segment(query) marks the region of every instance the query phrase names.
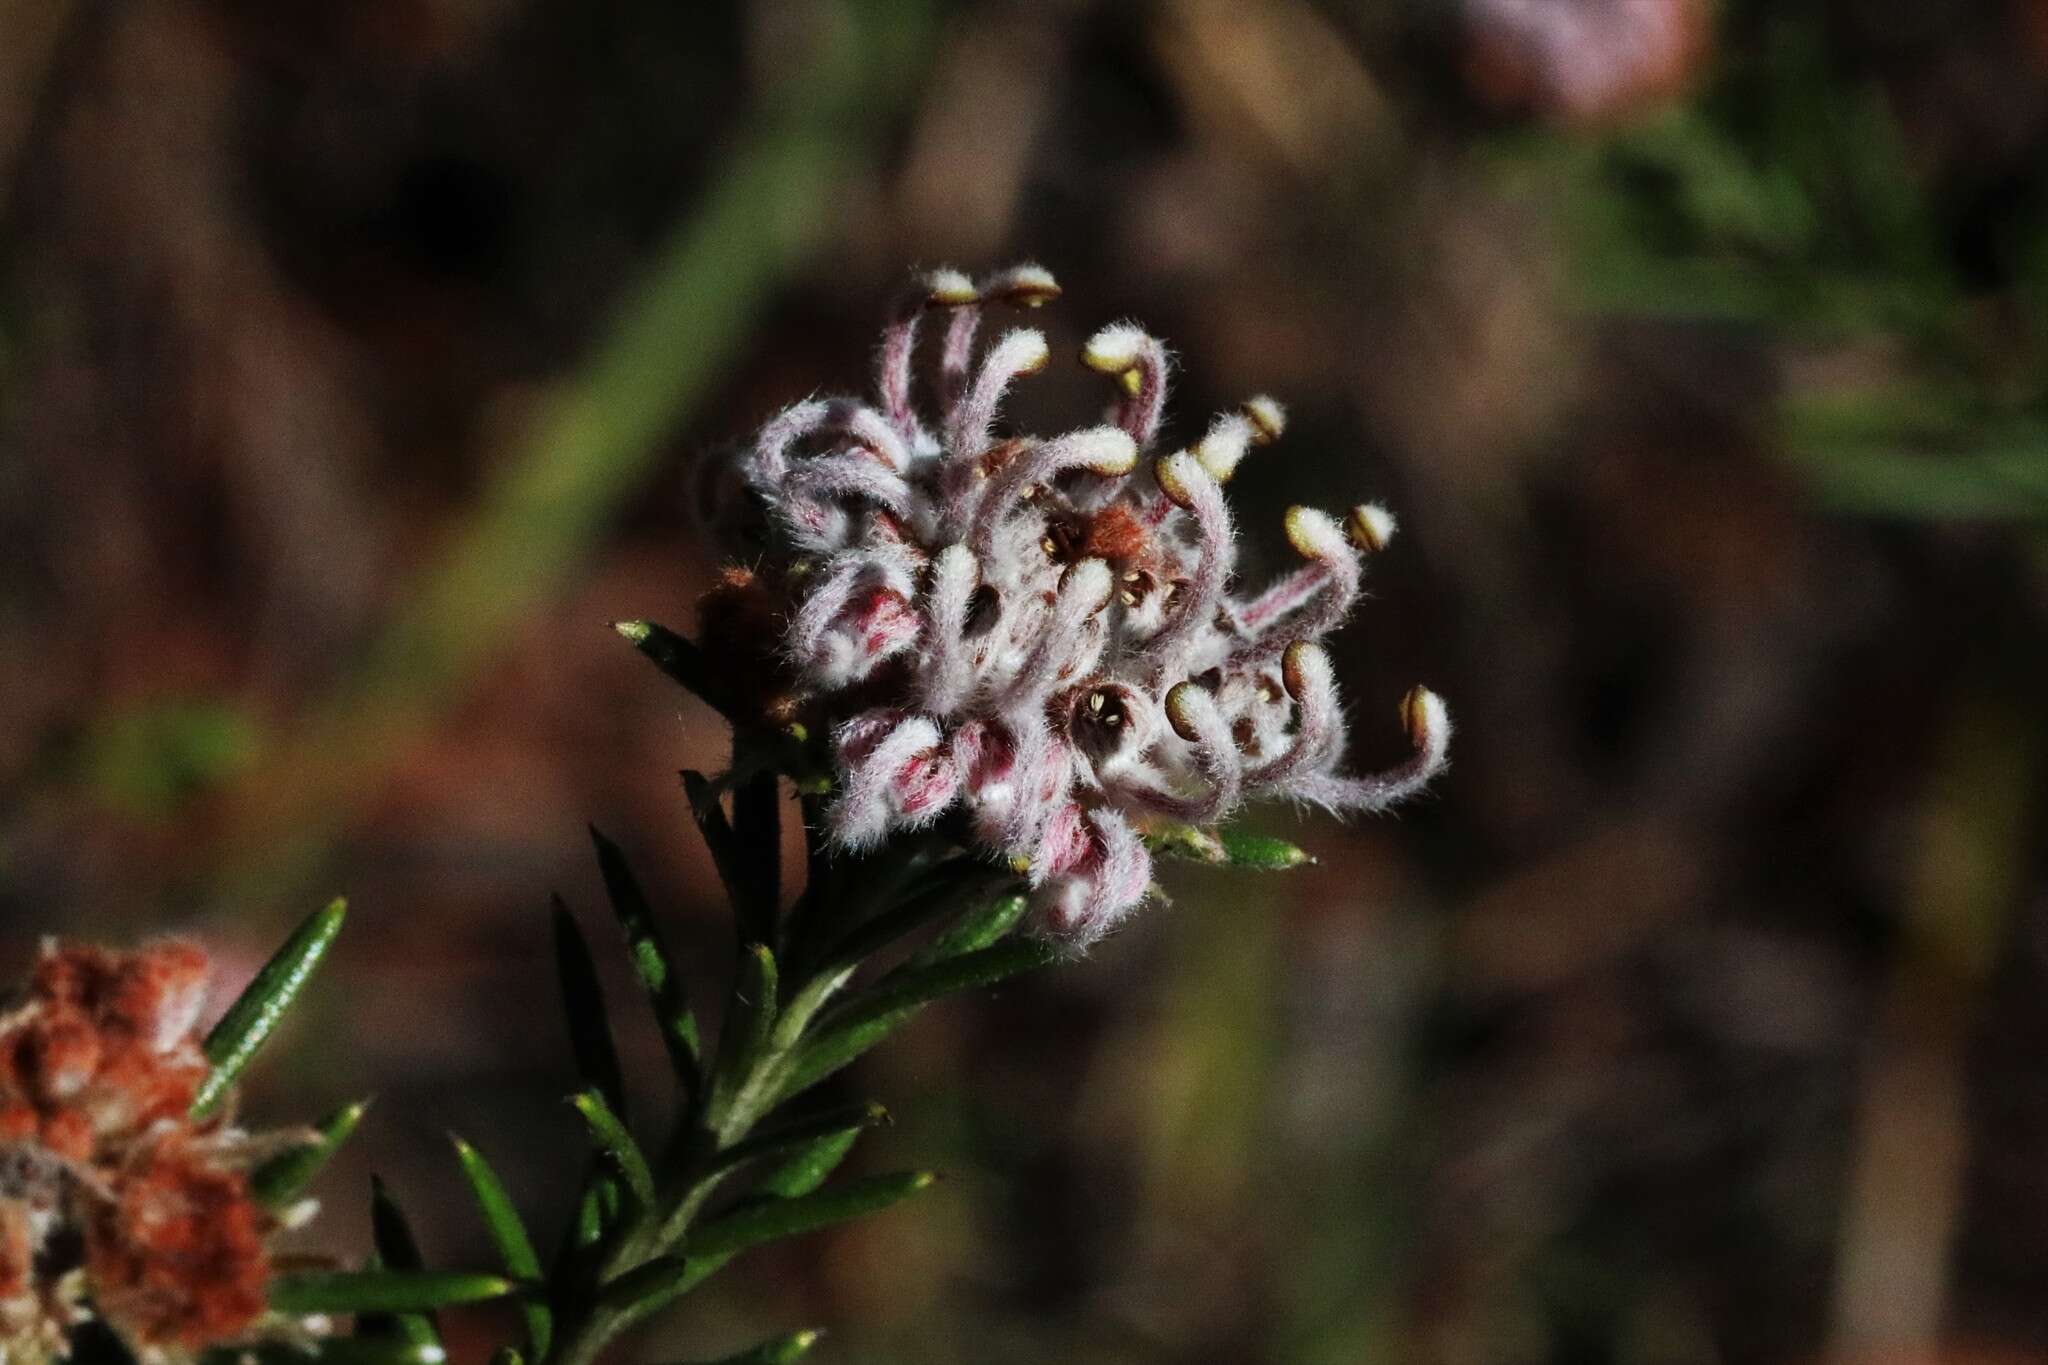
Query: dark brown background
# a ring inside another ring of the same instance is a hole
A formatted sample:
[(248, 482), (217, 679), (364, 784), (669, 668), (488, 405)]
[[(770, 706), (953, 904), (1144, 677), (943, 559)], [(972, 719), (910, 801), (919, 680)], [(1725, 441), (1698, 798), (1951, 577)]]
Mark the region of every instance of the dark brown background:
[[(203, 934), (235, 985), (294, 918), (338, 890), (356, 907), (335, 971), (248, 1097), (264, 1122), (381, 1096), (311, 1244), (360, 1250), (368, 1169), (384, 1171), (446, 1261), (485, 1258), (441, 1134), (456, 1127), (501, 1161), (551, 1229), (576, 1155), (543, 909), (558, 888), (605, 940), (583, 823), (594, 819), (633, 852), (708, 965), (726, 960), (722, 914), (674, 772), (718, 764), (723, 732), (604, 629), (642, 614), (685, 627), (713, 562), (681, 512), (688, 458), (809, 391), (862, 384), (879, 310), (910, 264), (1043, 261), (1068, 289), (1045, 319), (1059, 353), (1126, 314), (1168, 337), (1183, 366), (1172, 435), (1256, 390), (1289, 402), (1295, 425), (1233, 484), (1254, 573), (1284, 564), (1283, 506), (1386, 499), (1405, 526), (1338, 649), (1361, 763), (1398, 758), (1395, 699), (1426, 680), (1460, 719), (1455, 766), (1431, 800), (1380, 822), (1255, 817), (1322, 858), (1284, 879), (1175, 873), (1172, 898), (1079, 966), (928, 1017), (857, 1074), (899, 1117), (857, 1160), (947, 1170), (936, 1193), (875, 1223), (741, 1263), (631, 1350), (640, 1361), (711, 1355), (774, 1329), (827, 1325), (829, 1362), (1682, 1362), (2048, 1359), (2048, 906), (2042, 820), (2048, 481), (2042, 338), (2048, 291), (2048, 10), (2020, 1), (1519, 0), (1546, 24), (1583, 19), (1567, 70), (1535, 56), (1508, 0), (917, 4), (906, 0), (278, 0), (3, 0), (0, 43), (0, 962), (24, 963), (38, 934)], [(1099, 394), (1078, 368), (1034, 380), (1021, 411), (1036, 426), (1085, 419)], [(659, 1046), (637, 1019), (625, 1042), (654, 1109)]]

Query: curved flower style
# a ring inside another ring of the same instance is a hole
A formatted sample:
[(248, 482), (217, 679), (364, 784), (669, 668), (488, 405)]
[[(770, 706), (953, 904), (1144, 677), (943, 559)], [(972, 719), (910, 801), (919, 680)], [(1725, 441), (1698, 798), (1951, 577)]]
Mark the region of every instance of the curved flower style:
[(210, 1071), (195, 1030), (205, 996), (208, 959), (194, 946), (172, 942), (121, 955), (88, 947), (47, 945), (24, 997), (0, 1008), (0, 1361), (22, 1365), (66, 1356), (69, 1330), (97, 1313), (146, 1360), (176, 1356), (241, 1337), (264, 1314), (270, 1268), (266, 1242), (275, 1220), (251, 1196), (245, 1167), (275, 1145), (218, 1121), (196, 1121), (187, 1116)]
[[(834, 841), (853, 850), (962, 811), (967, 837), (1005, 856), (1030, 878), (1040, 931), (1085, 947), (1146, 897), (1151, 860), (1140, 830), (1150, 820), (1212, 825), (1252, 796), (1290, 797), (1343, 813), (1381, 810), (1416, 792), (1444, 766), (1451, 722), (1441, 700), (1418, 687), (1401, 704), (1415, 756), (1378, 777), (1341, 775), (1345, 724), (1322, 638), (1344, 621), (1359, 593), (1363, 557), (1386, 547), (1394, 518), (1374, 504), (1339, 518), (1299, 506), (1284, 521), (1301, 566), (1257, 593), (1234, 592), (1235, 532), (1222, 489), (1248, 452), (1281, 436), (1283, 409), (1265, 397), (1217, 418), (1195, 445), (1156, 457), (1170, 368), (1165, 346), (1133, 324), (1108, 326), (1089, 339), (1080, 359), (1116, 384), (1105, 423), (1047, 438), (998, 435), (999, 406), (1014, 383), (1048, 364), (1048, 345), (1040, 332), (1018, 327), (978, 346), (984, 310), (992, 304), (1039, 306), (1060, 292), (1048, 272), (1026, 264), (975, 282), (950, 269), (928, 274), (887, 324), (879, 354), (878, 403), (808, 399), (774, 416), (738, 458), (738, 474), (767, 515), (767, 552), (758, 571), (732, 571), (706, 602), (706, 621), (777, 619), (734, 604), (735, 596), (780, 595), (779, 671), (785, 688), (764, 705), (771, 721), (808, 711), (831, 731), (839, 786), (826, 818)], [(943, 319), (934, 415), (912, 406), (913, 356), (925, 321)]]

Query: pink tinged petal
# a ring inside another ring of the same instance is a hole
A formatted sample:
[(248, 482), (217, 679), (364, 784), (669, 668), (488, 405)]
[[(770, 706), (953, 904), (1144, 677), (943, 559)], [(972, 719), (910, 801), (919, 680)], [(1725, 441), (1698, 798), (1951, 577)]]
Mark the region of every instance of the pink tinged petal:
[(1427, 688), (1413, 688), (1401, 703), (1401, 719), (1416, 750), (1410, 761), (1377, 775), (1347, 778), (1328, 774), (1307, 774), (1282, 786), (1285, 794), (1323, 806), (1338, 814), (1378, 812), (1416, 794), (1448, 766), (1448, 748), (1453, 726), (1445, 703)]
[(1193, 747), (1196, 770), (1211, 789), (1201, 800), (1196, 813), (1187, 818), (1199, 823), (1213, 823), (1228, 814), (1237, 803), (1242, 775), (1241, 761), (1227, 720), (1223, 716), (1210, 692), (1196, 684), (1183, 681), (1168, 692), (1165, 704), (1166, 719), (1178, 736)]
[(1130, 434), (1141, 450), (1148, 450), (1157, 439), (1166, 397), (1169, 357), (1162, 343), (1134, 324), (1116, 324), (1099, 330), (1085, 346), (1081, 357), (1086, 366), (1117, 378), (1122, 396), (1114, 409), (1116, 423)]
[(1296, 640), (1282, 655), (1282, 677), (1288, 694), (1296, 701), (1299, 723), (1291, 744), (1284, 753), (1245, 774), (1246, 788), (1253, 792), (1283, 784), (1300, 774), (1323, 766), (1342, 747), (1343, 729), (1340, 701), (1329, 655), (1320, 645)]
[[(1285, 639), (1318, 639), (1341, 624), (1358, 598), (1362, 574), (1356, 543), (1336, 520), (1315, 509), (1298, 506), (1288, 509), (1284, 522), (1288, 539), (1295, 551), (1310, 561), (1310, 569), (1316, 576), (1314, 592), (1291, 604), (1291, 614), (1276, 610), (1265, 616), (1253, 639), (1235, 649), (1227, 666), (1240, 667), (1274, 655)], [(1285, 636), (1276, 632), (1277, 623), (1285, 620)], [(1283, 585), (1293, 585), (1297, 580), (1289, 579)]]
[(1031, 858), (1030, 878), (1034, 885), (1041, 885), (1074, 872), (1083, 866), (1093, 850), (1085, 813), (1079, 804), (1070, 800), (1056, 807), (1050, 814), (1039, 834), (1038, 845)]
[(1181, 671), (1199, 634), (1212, 626), (1234, 559), (1233, 529), (1219, 485), (1190, 453), (1180, 452), (1156, 462), (1155, 474), (1161, 489), (1170, 500), (1193, 517), (1197, 529), (1196, 565), (1189, 583), (1176, 593), (1167, 619), (1146, 650), (1158, 677), (1171, 677)]
[(970, 608), (982, 577), (977, 557), (963, 545), (954, 544), (941, 551), (934, 562), (930, 584), (925, 596), (928, 646), (923, 671), (923, 682), (928, 709), (940, 716), (950, 716), (966, 702), (974, 681), (971, 643), (965, 638)]
[(1087, 813), (1087, 852), (1071, 872), (1043, 882), (1033, 896), (1033, 913), (1041, 933), (1081, 951), (1111, 931), (1143, 901), (1150, 885), (1150, 857), (1140, 839), (1115, 810), (1099, 809)]
[(923, 314), (928, 308), (974, 302), (976, 291), (966, 276), (953, 269), (938, 269), (923, 275), (899, 302), (885, 328), (877, 362), (877, 390), (884, 415), (902, 442), (914, 448), (926, 439), (913, 407), (912, 386), (916, 343)]
[(1050, 357), (1045, 337), (1036, 330), (1021, 328), (1007, 332), (985, 356), (970, 386), (947, 420), (947, 445), (953, 461), (973, 460), (988, 450), (990, 436), (1002, 399), (1015, 378), (1042, 370)]
[(955, 308), (949, 321), (942, 352), (939, 379), (939, 394), (942, 412), (949, 424), (966, 393), (973, 359), (974, 345), (981, 318), (981, 309), (976, 303)]
[(934, 821), (950, 807), (960, 787), (958, 767), (951, 757), (943, 751), (934, 750), (919, 754), (904, 764), (893, 777), (892, 800), (903, 828), (916, 828)]
[[(900, 721), (877, 741), (872, 736), (872, 716), (863, 716), (842, 729), (836, 737), (842, 760), (842, 791), (826, 816), (832, 838), (845, 848), (863, 848), (878, 842), (893, 827), (907, 822), (901, 804), (907, 780), (917, 793), (932, 794), (934, 780), (921, 769), (913, 770), (914, 761), (928, 756), (942, 741), (938, 726), (927, 717), (915, 716)], [(938, 813), (924, 809), (917, 823)]]
[(972, 513), (974, 549), (983, 559), (992, 555), (997, 528), (1017, 506), (1025, 490), (1048, 484), (1068, 471), (1086, 471), (1103, 478), (1118, 478), (1130, 473), (1136, 462), (1136, 448), (1128, 434), (1116, 427), (1100, 426), (1076, 431), (1031, 447), (1011, 459), (985, 486)]
[(1114, 586), (1114, 574), (1105, 561), (1090, 558), (1076, 562), (1064, 571), (1054, 605), (1021, 669), (1004, 690), (1003, 703), (1007, 707), (1037, 704), (1064, 682), (1092, 671), (1101, 649), (1103, 632), (1099, 616), (1109, 602)]
[(749, 483), (765, 498), (776, 500), (782, 496), (784, 482), (790, 470), (789, 450), (797, 441), (818, 431), (830, 417), (831, 405), (824, 400), (807, 400), (784, 409), (760, 428), (751, 451), (743, 462), (743, 472)]

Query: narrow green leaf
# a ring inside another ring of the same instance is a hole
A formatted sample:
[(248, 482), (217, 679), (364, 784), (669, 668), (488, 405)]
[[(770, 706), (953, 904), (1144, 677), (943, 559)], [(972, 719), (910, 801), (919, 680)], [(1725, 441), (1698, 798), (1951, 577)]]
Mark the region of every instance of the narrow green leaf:
[(281, 1276), (272, 1281), (269, 1297), (272, 1309), (290, 1316), (321, 1313), (418, 1312), (454, 1305), (481, 1302), (505, 1297), (521, 1288), (515, 1281), (496, 1276), (464, 1272), (369, 1270), (349, 1272), (320, 1272)]
[(303, 921), (227, 1011), (205, 1040), (204, 1052), (212, 1068), (190, 1108), (195, 1119), (211, 1115), (251, 1059), (276, 1028), (312, 976), (342, 926), (346, 913), (346, 902), (338, 898)]
[[(486, 1230), (508, 1273), (520, 1280), (539, 1281), (543, 1274), (540, 1260), (526, 1228), (499, 1176), (478, 1150), (459, 1136), (451, 1134), (461, 1168), (482, 1216)], [(546, 1304), (531, 1300), (522, 1305), (530, 1345), (537, 1359), (546, 1355), (552, 1338), (552, 1315)]]
[(798, 1148), (810, 1149), (820, 1139), (837, 1137), (842, 1134), (853, 1134), (891, 1122), (888, 1112), (879, 1102), (834, 1107), (816, 1114), (761, 1128), (746, 1139), (720, 1153), (712, 1168), (715, 1173), (766, 1157), (782, 1155)]
[(901, 1026), (932, 1000), (968, 989), (989, 985), (1057, 960), (1058, 950), (1036, 939), (1011, 939), (948, 959), (894, 973), (830, 1011), (798, 1050), (780, 1093), (793, 1096), (849, 1064)]
[(741, 878), (746, 904), (737, 906), (742, 937), (772, 945), (780, 943), (778, 924), (781, 894), (780, 794), (777, 773), (771, 768), (750, 775), (734, 787), (732, 824), (741, 865)]
[(655, 1198), (654, 1180), (649, 1164), (623, 1122), (606, 1104), (602, 1096), (594, 1091), (585, 1091), (571, 1097), (570, 1102), (584, 1120), (597, 1146), (624, 1180), (638, 1207), (643, 1210), (652, 1209)]
[(620, 848), (593, 826), (589, 827), (609, 899), (627, 942), (634, 969), (653, 1009), (672, 1064), (689, 1100), (701, 1084), (701, 1046), (698, 1026), (688, 1000), (685, 981), (664, 946), (645, 894)]
[(980, 908), (969, 912), (909, 959), (902, 970), (914, 970), (989, 947), (1007, 935), (1023, 917), (1029, 905), (1028, 897), (1020, 894), (999, 897)]
[[(371, 1202), (372, 1241), (380, 1267), (397, 1272), (416, 1272), (424, 1269), (424, 1260), (410, 1222), (381, 1178), (373, 1175)], [(358, 1334), (383, 1335), (383, 1329), (417, 1346), (437, 1346), (442, 1344), (438, 1326), (429, 1312), (399, 1312), (385, 1324), (358, 1323)]]
[(291, 1203), (308, 1187), (357, 1128), (371, 1102), (366, 1099), (345, 1106), (323, 1119), (315, 1128), (316, 1139), (283, 1152), (259, 1164), (250, 1174), (250, 1190), (255, 1199), (266, 1208), (277, 1209)]
[(608, 1311), (638, 1317), (652, 1311), (690, 1288), (709, 1272), (697, 1263), (679, 1255), (667, 1255), (654, 1258), (606, 1285), (599, 1294), (599, 1305)]
[(778, 969), (773, 953), (764, 945), (756, 943), (743, 950), (722, 1025), (717, 1062), (705, 1119), (713, 1131), (719, 1131), (731, 1110), (732, 1104), (772, 1037), (777, 1015)]
[(760, 933), (759, 895), (750, 886), (751, 865), (709, 779), (699, 772), (687, 770), (680, 774), (689, 804), (735, 914), (742, 942), (771, 943), (773, 936)]
[(626, 1113), (622, 1075), (610, 1028), (602, 989), (588, 944), (576, 920), (558, 895), (552, 901), (555, 951), (564, 1005), (577, 1071), (583, 1081), (603, 1095), (615, 1114)]
[(1257, 870), (1289, 870), (1315, 861), (1312, 855), (1296, 845), (1274, 837), (1231, 829), (1218, 831), (1229, 865)]
[(614, 629), (672, 680), (729, 718), (734, 714), (726, 690), (711, 683), (712, 672), (704, 653), (687, 638), (652, 621), (636, 620), (615, 623)]
[(848, 1127), (812, 1140), (767, 1173), (754, 1187), (754, 1194), (790, 1199), (808, 1195), (820, 1188), (826, 1179), (843, 1163), (865, 1128)]
[(706, 1365), (795, 1365), (824, 1335), (816, 1330), (807, 1330), (768, 1341), (747, 1350), (706, 1363)]
[(325, 1337), (300, 1345), (278, 1341), (209, 1350), (198, 1356), (199, 1365), (241, 1365), (253, 1359), (259, 1365), (443, 1365), (447, 1358), (445, 1349), (438, 1344), (421, 1345), (398, 1338), (352, 1337)]
[(922, 878), (899, 903), (869, 918), (844, 935), (825, 955), (825, 961), (835, 963), (858, 963), (928, 925), (1015, 884), (1017, 876), (1007, 868), (992, 867), (974, 858), (949, 861)]
[(745, 1203), (692, 1230), (686, 1242), (687, 1257), (727, 1257), (766, 1242), (785, 1239), (886, 1210), (932, 1184), (936, 1177), (930, 1172), (911, 1172), (863, 1178), (792, 1199), (772, 1199)]

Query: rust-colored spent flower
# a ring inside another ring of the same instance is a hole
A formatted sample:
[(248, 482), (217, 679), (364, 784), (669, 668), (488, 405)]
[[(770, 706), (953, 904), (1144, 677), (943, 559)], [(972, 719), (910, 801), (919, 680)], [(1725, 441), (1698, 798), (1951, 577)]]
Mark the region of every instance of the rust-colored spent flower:
[(189, 1110), (209, 1071), (197, 1029), (209, 972), (205, 953), (190, 944), (166, 941), (124, 954), (81, 945), (47, 944), (23, 994), (0, 1010), (0, 1362), (30, 1365), (64, 1355), (67, 1332), (96, 1311), (141, 1354), (169, 1357), (245, 1337), (263, 1317), (269, 1267), (265, 1240), (275, 1221), (251, 1196), (244, 1167), (263, 1146), (224, 1119), (192, 1120)]
[(112, 1184), (113, 1198), (96, 1206), (85, 1230), (85, 1266), (96, 1308), (125, 1339), (149, 1347), (171, 1346), (195, 1349), (238, 1337), (264, 1313), (269, 1266), (264, 1218), (250, 1196), (246, 1174), (225, 1167), (188, 1134), (172, 1129), (131, 1154)]
[[(1241, 594), (1233, 581), (1236, 535), (1222, 489), (1250, 451), (1280, 438), (1285, 413), (1265, 397), (1218, 417), (1192, 446), (1159, 454), (1170, 360), (1162, 343), (1131, 323), (1108, 326), (1090, 338), (1080, 359), (1112, 382), (1104, 423), (1046, 438), (997, 434), (1000, 405), (1011, 385), (1049, 363), (1045, 337), (1021, 327), (978, 345), (983, 309), (992, 304), (1039, 306), (1059, 293), (1046, 271), (1023, 265), (976, 282), (950, 269), (924, 276), (883, 333), (875, 406), (848, 399), (802, 401), (768, 421), (735, 467), (755, 506), (714, 499), (748, 529), (749, 581), (780, 584), (779, 666), (760, 681), (833, 739), (838, 793), (826, 813), (829, 837), (851, 849), (952, 817), (965, 837), (1029, 873), (1038, 930), (1079, 947), (1110, 929), (1148, 894), (1151, 857), (1138, 831), (1148, 819), (1213, 825), (1254, 795), (1287, 798), (1345, 812), (1380, 810), (1419, 790), (1444, 764), (1450, 725), (1443, 704), (1425, 691), (1403, 709), (1415, 756), (1392, 772), (1365, 778), (1343, 775), (1344, 725), (1334, 679), (1316, 642), (1343, 622), (1359, 593), (1364, 557), (1386, 548), (1395, 522), (1377, 505), (1338, 518), (1306, 507), (1289, 512), (1284, 531), (1302, 564), (1262, 590)], [(912, 403), (915, 348), (925, 319), (945, 321), (930, 413)], [(732, 613), (715, 591), (705, 621), (708, 638)]]

